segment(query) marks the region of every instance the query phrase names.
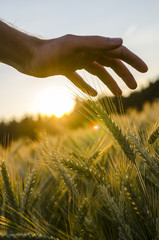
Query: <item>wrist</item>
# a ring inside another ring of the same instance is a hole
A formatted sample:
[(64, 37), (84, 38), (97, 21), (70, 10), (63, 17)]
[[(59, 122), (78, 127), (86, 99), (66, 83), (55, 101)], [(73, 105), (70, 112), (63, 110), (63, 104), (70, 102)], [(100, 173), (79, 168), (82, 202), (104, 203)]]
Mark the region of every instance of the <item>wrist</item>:
[(33, 39), (33, 41), (31, 45), (30, 46), (30, 58), (27, 65), (27, 74), (31, 75), (32, 76), (39, 77), (41, 78), (59, 74), (58, 67), (59, 69), (59, 58), (60, 54), (59, 53), (61, 50), (60, 38), (54, 39), (41, 39), (35, 38), (37, 39)]
[(7, 24), (2, 21), (0, 21), (0, 37), (1, 35), (0, 42), (0, 62), (7, 64), (15, 68), (19, 71), (28, 74), (29, 67), (28, 67), (33, 57), (34, 53), (35, 46), (40, 43), (40, 39), (37, 38), (26, 34), (14, 28)]
[(25, 44), (26, 52), (25, 56), (26, 55), (25, 59), (21, 62), (22, 71), (20, 71), (28, 75), (34, 76), (33, 72), (34, 70), (34, 64), (35, 60), (39, 54), (37, 53), (39, 53), (44, 40), (40, 39), (36, 37), (31, 36), (27, 36), (27, 38)]

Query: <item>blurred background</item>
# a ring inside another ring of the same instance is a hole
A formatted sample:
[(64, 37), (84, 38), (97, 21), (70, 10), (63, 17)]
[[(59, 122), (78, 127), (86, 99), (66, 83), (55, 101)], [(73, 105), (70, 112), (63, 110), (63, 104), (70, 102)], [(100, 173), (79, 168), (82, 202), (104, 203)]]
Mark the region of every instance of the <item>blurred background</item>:
[[(135, 1), (123, 0), (117, 0), (113, 1), (101, 0), (97, 1), (93, 0), (80, 0), (82, 1), (70, 0), (67, 1), (61, 0), (56, 1), (52, 0), (41, 1), (43, 0), (26, 1), (22, 0), (6, 0), (4, 1), (0, 0), (0, 18), (27, 33), (44, 38), (55, 38), (68, 33), (82, 35), (99, 35), (111, 37), (122, 37), (125, 45), (143, 59), (147, 64), (149, 68), (148, 72), (144, 74), (139, 73), (130, 67), (138, 83), (138, 91), (142, 86), (147, 86), (149, 82), (155, 81), (159, 74), (158, 62), (159, 58), (159, 19), (158, 15), (159, 1), (155, 0), (150, 1), (146, 0)], [(9, 66), (0, 63), (0, 119), (7, 120), (14, 119), (20, 119), (27, 114), (36, 114), (38, 113), (50, 115), (54, 114), (59, 117), (73, 108), (74, 104), (74, 95), (76, 95), (76, 90), (64, 76), (57, 76), (41, 79), (28, 76), (18, 72)], [(131, 93), (122, 81), (110, 71), (116, 78), (123, 90), (124, 96)], [(91, 84), (91, 80), (90, 74), (84, 75)], [(104, 90), (108, 96), (110, 93), (105, 87)], [(98, 80), (94, 78), (95, 82), (99, 84)]]

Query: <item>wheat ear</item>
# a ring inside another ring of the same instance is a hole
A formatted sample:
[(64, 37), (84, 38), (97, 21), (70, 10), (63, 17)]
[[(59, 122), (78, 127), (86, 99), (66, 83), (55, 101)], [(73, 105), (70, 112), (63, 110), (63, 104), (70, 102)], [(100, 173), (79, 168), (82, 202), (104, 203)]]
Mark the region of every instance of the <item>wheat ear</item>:
[(148, 141), (149, 144), (153, 144), (157, 139), (159, 136), (159, 125), (152, 133), (149, 138)]
[(34, 169), (33, 168), (28, 178), (26, 186), (23, 193), (21, 207), (21, 213), (24, 213), (29, 209), (32, 195), (33, 189), (36, 182), (36, 170)]
[(6, 199), (8, 203), (13, 209), (18, 211), (18, 205), (14, 194), (12, 188), (8, 174), (8, 172), (6, 168), (5, 162), (3, 161), (2, 160), (1, 167), (1, 172), (3, 181), (4, 189), (6, 195)]
[(133, 150), (130, 146), (130, 143), (126, 136), (122, 133), (122, 131), (111, 118), (107, 113), (103, 107), (95, 104), (95, 102), (91, 101), (88, 102), (91, 104), (89, 104), (96, 113), (96, 116), (102, 120), (105, 124), (108, 129), (112, 134), (115, 139), (118, 143), (124, 152), (127, 157), (133, 162), (135, 163), (135, 160), (136, 156)]

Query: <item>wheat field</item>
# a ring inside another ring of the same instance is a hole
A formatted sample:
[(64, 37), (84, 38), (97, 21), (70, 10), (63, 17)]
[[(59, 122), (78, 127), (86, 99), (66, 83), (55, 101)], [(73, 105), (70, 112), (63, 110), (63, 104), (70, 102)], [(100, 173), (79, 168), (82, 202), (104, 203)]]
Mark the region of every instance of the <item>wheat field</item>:
[(133, 109), (126, 114), (117, 115), (111, 113), (111, 107), (102, 102), (97, 104), (91, 100), (87, 102), (89, 106), (87, 112), (91, 122), (91, 117), (99, 124), (98, 131), (92, 131), (88, 128), (70, 131), (63, 135), (58, 137), (54, 137), (44, 132), (39, 136), (39, 141), (35, 143), (28, 140), (20, 140), (14, 143), (6, 150), (1, 148), (0, 201), (0, 239), (31, 239), (88, 240), (159, 240), (159, 127), (159, 101), (152, 105), (146, 104), (142, 112), (137, 112)]

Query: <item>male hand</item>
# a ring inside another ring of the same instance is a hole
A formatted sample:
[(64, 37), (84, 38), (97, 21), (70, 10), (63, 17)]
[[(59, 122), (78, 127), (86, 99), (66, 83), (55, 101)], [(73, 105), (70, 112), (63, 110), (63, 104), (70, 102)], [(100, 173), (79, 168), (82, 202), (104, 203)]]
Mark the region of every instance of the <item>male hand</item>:
[(84, 92), (92, 96), (96, 96), (97, 92), (90, 85), (89, 86), (75, 70), (84, 69), (90, 73), (97, 76), (111, 91), (114, 95), (119, 96), (123, 93), (122, 92), (118, 85), (111, 75), (106, 71), (105, 67), (109, 67), (113, 69), (116, 74), (123, 79), (123, 80), (130, 89), (134, 89), (138, 86), (133, 76), (123, 62), (126, 62), (137, 70), (141, 72), (146, 72), (148, 69), (145, 63), (141, 59), (128, 49), (122, 45), (122, 39), (118, 38), (109, 38), (97, 36), (85, 36), (67, 35), (56, 39), (48, 40), (41, 40), (34, 49), (33, 61), (30, 62), (29, 67), (30, 75), (38, 77), (45, 77), (55, 75), (64, 75), (73, 83)]
[(136, 69), (141, 72), (146, 72), (148, 68), (142, 60), (132, 52), (122, 45), (122, 39), (118, 38), (109, 38), (98, 36), (85, 36), (67, 35), (55, 39), (45, 40), (34, 37), (24, 33), (8, 25), (0, 20), (0, 62), (8, 64), (25, 74), (38, 77), (46, 77), (56, 75), (64, 75), (79, 88), (84, 92), (92, 96), (96, 96), (97, 92), (90, 85), (89, 86), (75, 70), (84, 69), (90, 73), (95, 75), (111, 90), (113, 94), (118, 96), (123, 93), (115, 81), (105, 68), (106, 67), (112, 68), (123, 80), (129, 88), (134, 89), (136, 88), (137, 84), (133, 76), (123, 62), (127, 63)]

